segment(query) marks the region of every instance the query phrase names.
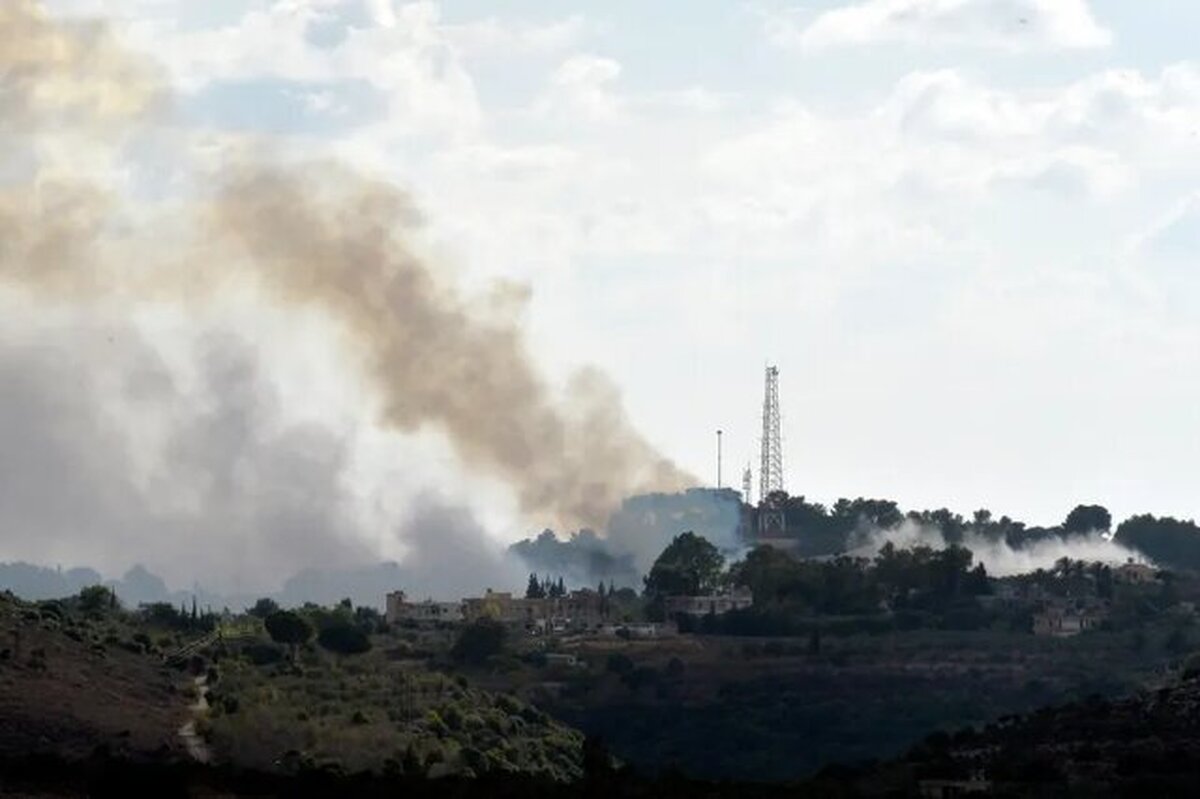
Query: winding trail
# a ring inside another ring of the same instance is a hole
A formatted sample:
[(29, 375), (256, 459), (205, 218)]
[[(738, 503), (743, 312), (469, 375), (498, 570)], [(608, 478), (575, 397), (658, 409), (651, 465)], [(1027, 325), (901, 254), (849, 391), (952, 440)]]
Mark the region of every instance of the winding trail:
[(194, 678), (194, 684), (197, 690), (197, 701), (189, 707), (191, 718), (180, 727), (178, 733), (190, 757), (199, 763), (208, 763), (211, 759), (211, 752), (202, 737), (196, 730), (196, 723), (199, 718), (208, 712), (209, 706), (207, 698), (208, 688), (206, 675)]

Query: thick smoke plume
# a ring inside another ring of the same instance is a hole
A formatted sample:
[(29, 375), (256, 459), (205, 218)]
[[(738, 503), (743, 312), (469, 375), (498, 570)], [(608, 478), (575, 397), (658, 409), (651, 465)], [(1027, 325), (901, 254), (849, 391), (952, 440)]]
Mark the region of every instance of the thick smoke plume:
[[(632, 428), (611, 385), (592, 371), (575, 376), (561, 400), (539, 375), (526, 349), (509, 293), (492, 302), (473, 302), (444, 282), (435, 263), (421, 254), (421, 220), (404, 192), (331, 164), (285, 165), (259, 155), (264, 147), (229, 141), (219, 168), (210, 169), (194, 156), (193, 134), (172, 122), (170, 94), (153, 66), (123, 51), (103, 23), (66, 24), (49, 18), (34, 0), (5, 0), (0, 10), (0, 281), (50, 311), (63, 307), (116, 313), (148, 304), (192, 310), (219, 305), (239, 292), (254, 291), (263, 302), (299, 313), (314, 312), (336, 325), (345, 359), (368, 379), (380, 423), (397, 431), (441, 430), (468, 469), (500, 479), (513, 490), (523, 514), (564, 528), (601, 528), (624, 498), (641, 492), (677, 490), (692, 482)], [(325, 431), (289, 431), (265, 450), (257, 426), (231, 424), (186, 439), (177, 478), (209, 486), (193, 519), (185, 525), (166, 511), (151, 511), (93, 455), (79, 463), (67, 429), (41, 473), (55, 488), (82, 496), (75, 515), (67, 503), (49, 536), (95, 520), (94, 507), (105, 509), (91, 535), (118, 545), (143, 546), (142, 525), (157, 523), (160, 536), (207, 536), (206, 514), (217, 507), (241, 509), (232, 528), (247, 536), (322, 538), (326, 542), (303, 550), (323, 562), (337, 562), (352, 535), (338, 509), (341, 444)], [(25, 430), (20, 414), (51, 413), (54, 407), (38, 407), (38, 380), (62, 388), (34, 364), (8, 358), (6, 385), (28, 386), (31, 393), (4, 423)], [(429, 511), (415, 529), (464, 528), (451, 511)], [(265, 484), (280, 488), (267, 498), (242, 479), (248, 462), (268, 471)], [(436, 569), (431, 541), (414, 535), (409, 542), (414, 560)], [(153, 209), (131, 197), (162, 190), (158, 184), (186, 187)], [(269, 519), (287, 514), (289, 476), (295, 466), (304, 499), (277, 525)], [(212, 378), (254, 385), (253, 366)], [(165, 165), (132, 156), (132, 152), (170, 153)], [(38, 514), (32, 510), (22, 535), (37, 535)], [(122, 442), (97, 440), (92, 443), (120, 453)], [(220, 442), (232, 440), (241, 450), (219, 450)], [(82, 489), (69, 485), (83, 467)], [(248, 555), (259, 556), (256, 545), (243, 543)], [(166, 401), (178, 401), (173, 387), (166, 388)]]

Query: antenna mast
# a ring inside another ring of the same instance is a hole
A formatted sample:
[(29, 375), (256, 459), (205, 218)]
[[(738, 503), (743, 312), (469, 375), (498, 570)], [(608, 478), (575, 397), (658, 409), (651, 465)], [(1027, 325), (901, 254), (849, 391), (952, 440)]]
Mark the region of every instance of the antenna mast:
[(717, 476), (716, 485), (717, 489), (722, 488), (722, 437), (723, 431), (719, 428), (716, 432), (717, 442)]
[(783, 464), (778, 386), (778, 368), (774, 366), (767, 366), (765, 376), (765, 389), (762, 421), (763, 427), (761, 447), (760, 486), (760, 502), (764, 501), (772, 492), (784, 490), (783, 481)]

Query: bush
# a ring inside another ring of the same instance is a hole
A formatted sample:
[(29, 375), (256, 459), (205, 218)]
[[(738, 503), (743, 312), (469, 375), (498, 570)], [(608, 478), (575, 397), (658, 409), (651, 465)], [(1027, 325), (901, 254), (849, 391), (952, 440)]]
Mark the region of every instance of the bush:
[(461, 662), (475, 664), (483, 663), (489, 658), (502, 652), (507, 638), (507, 629), (499, 622), (486, 618), (481, 618), (462, 628), (451, 650), (452, 657)]
[(369, 637), (360, 628), (346, 622), (335, 622), (322, 629), (318, 636), (318, 643), (322, 648), (338, 654), (347, 655), (361, 654), (371, 650), (371, 643)]
[(268, 633), (276, 643), (294, 646), (305, 643), (312, 637), (312, 627), (306, 619), (298, 614), (290, 611), (278, 611), (269, 615), (264, 621), (264, 625)]
[(282, 661), (285, 657), (285, 652), (281, 647), (265, 642), (253, 642), (242, 647), (241, 653), (249, 662), (256, 666), (271, 665)]
[(111, 588), (101, 585), (94, 585), (82, 589), (79, 594), (79, 605), (82, 610), (90, 615), (98, 615), (109, 609), (117, 607), (115, 596)]

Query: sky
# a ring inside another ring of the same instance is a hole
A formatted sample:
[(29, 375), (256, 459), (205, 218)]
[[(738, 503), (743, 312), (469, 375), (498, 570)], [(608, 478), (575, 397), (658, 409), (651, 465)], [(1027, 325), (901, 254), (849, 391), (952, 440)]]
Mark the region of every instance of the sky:
[[(739, 484), (743, 464), (757, 465), (764, 366), (780, 367), (786, 490), (828, 503), (842, 496), (887, 497), (906, 507), (988, 508), (1032, 523), (1055, 524), (1078, 502), (1099, 502), (1120, 518), (1135, 512), (1199, 516), (1200, 388), (1200, 57), (1193, 46), (1200, 5), (1190, 0), (813, 0), (806, 2), (404, 2), (393, 0), (51, 0), (46, 5), (61, 18), (105, 14), (124, 44), (155, 60), (176, 90), (174, 113), (196, 131), (264, 137), (278, 150), (336, 158), (409, 191), (428, 225), (429, 245), (457, 284), (481, 290), (497, 279), (528, 287), (523, 319), (530, 348), (547, 382), (564, 388), (579, 367), (598, 366), (619, 388), (631, 423), (661, 452), (705, 482), (715, 481), (715, 429), (724, 429), (726, 482)], [(470, 489), (490, 531), (509, 540), (535, 529), (496, 488)], [(444, 491), (468, 490), (429, 442), (376, 460), (413, 458)], [(324, 391), (353, 417), (353, 392), (283, 380), (279, 403), (303, 405)], [(288, 324), (270, 334), (287, 341)]]

